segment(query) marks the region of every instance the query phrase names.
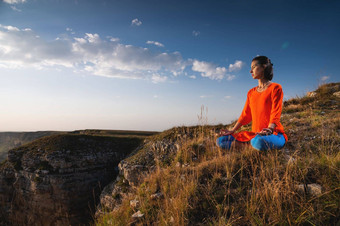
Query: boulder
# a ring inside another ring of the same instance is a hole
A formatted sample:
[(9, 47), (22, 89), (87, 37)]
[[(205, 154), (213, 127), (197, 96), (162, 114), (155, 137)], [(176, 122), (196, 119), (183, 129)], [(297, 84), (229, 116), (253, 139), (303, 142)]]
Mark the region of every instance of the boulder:
[(314, 183), (312, 184), (300, 184), (296, 186), (297, 191), (302, 194), (309, 194), (315, 196), (317, 196), (321, 194), (322, 193), (322, 189), (321, 185)]
[(339, 98), (340, 98), (340, 91), (336, 91), (338, 92), (334, 92), (333, 95)]

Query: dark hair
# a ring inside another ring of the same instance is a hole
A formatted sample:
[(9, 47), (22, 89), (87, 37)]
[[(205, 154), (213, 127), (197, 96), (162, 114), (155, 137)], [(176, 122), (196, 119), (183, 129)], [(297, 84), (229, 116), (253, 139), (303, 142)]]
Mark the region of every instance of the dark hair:
[(268, 57), (264, 56), (258, 56), (254, 58), (253, 58), (252, 62), (255, 61), (257, 61), (258, 64), (265, 65), (267, 66), (264, 71), (264, 75), (265, 79), (269, 80), (270, 82), (272, 79), (274, 74), (273, 73), (273, 64), (272, 64), (270, 59)]

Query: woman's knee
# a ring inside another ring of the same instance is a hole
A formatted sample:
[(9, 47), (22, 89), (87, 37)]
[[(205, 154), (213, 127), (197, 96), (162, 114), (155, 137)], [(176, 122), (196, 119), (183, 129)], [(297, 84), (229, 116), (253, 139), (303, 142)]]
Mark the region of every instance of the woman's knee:
[(264, 136), (258, 135), (252, 139), (251, 142), (252, 147), (260, 151), (264, 151), (274, 149), (280, 149), (284, 146), (285, 142), (285, 140), (283, 136), (276, 135)]
[(250, 143), (251, 143), (252, 147), (256, 149), (257, 150), (261, 151), (265, 151), (269, 149), (270, 149), (270, 145), (264, 137), (265, 136), (258, 135), (256, 136), (252, 139)]
[(236, 139), (233, 136), (229, 135), (225, 136), (222, 136), (216, 139), (216, 145), (221, 148), (224, 149), (230, 149), (232, 142)]

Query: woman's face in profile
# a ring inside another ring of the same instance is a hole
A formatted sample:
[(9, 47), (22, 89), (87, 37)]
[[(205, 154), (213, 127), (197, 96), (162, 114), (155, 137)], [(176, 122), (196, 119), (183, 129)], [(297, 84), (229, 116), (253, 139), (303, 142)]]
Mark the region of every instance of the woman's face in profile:
[(259, 64), (258, 63), (257, 61), (253, 61), (251, 64), (251, 68), (250, 72), (252, 75), (253, 79), (262, 79), (264, 74), (264, 69), (263, 65)]

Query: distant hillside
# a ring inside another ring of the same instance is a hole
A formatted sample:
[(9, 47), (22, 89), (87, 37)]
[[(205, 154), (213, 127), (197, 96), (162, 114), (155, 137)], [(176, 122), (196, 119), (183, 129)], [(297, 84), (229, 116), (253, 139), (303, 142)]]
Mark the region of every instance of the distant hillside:
[(34, 140), (45, 136), (49, 136), (55, 134), (61, 133), (62, 132), (50, 131), (40, 131), (38, 132), (0, 132), (0, 162), (1, 162), (7, 158), (7, 152), (11, 149), (28, 143)]
[(89, 135), (104, 136), (127, 137), (145, 138), (146, 137), (157, 134), (159, 132), (147, 131), (140, 131), (118, 130), (96, 130), (79, 130), (71, 132), (49, 131), (27, 132), (0, 132), (0, 163), (7, 158), (7, 153), (10, 149), (15, 148), (28, 143), (42, 137), (49, 136), (57, 134), (66, 133), (76, 134)]
[(146, 137), (154, 135), (159, 133), (160, 132), (150, 131), (142, 131), (124, 130), (100, 130), (92, 129), (89, 129), (85, 130), (77, 130), (69, 133), (75, 134), (92, 135), (110, 136), (121, 137)]

